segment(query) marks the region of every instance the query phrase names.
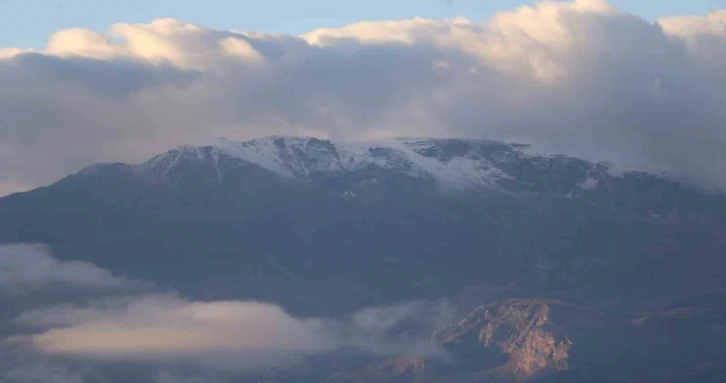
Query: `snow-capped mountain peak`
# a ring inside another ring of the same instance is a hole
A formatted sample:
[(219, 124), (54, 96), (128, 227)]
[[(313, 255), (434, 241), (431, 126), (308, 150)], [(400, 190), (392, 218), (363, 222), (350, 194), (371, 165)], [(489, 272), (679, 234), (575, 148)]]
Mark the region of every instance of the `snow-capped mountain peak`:
[(298, 182), (321, 181), (327, 185), (334, 183), (339, 186), (341, 195), (352, 196), (360, 185), (371, 182), (375, 184), (381, 176), (399, 175), (410, 181), (429, 184), (439, 189), (458, 190), (482, 187), (492, 190), (538, 192), (548, 190), (564, 195), (598, 189), (607, 184), (607, 180), (635, 173), (645, 174), (650, 172), (623, 171), (621, 167), (561, 155), (536, 152), (528, 145), (488, 140), (424, 138), (401, 138), (361, 141), (334, 141), (309, 137), (271, 136), (240, 142), (220, 138), (193, 145), (184, 145), (157, 156), (138, 167), (155, 179), (165, 179), (171, 172), (184, 174), (187, 165), (201, 164), (214, 170), (219, 181), (223, 179), (230, 166), (253, 166), (282, 178)]
[(228, 156), (252, 164), (283, 177), (305, 181), (316, 175), (340, 175), (361, 170), (375, 168), (404, 173), (409, 176), (433, 181), (442, 186), (460, 188), (469, 185), (481, 185), (496, 186), (498, 181), (512, 177), (496, 165), (496, 162), (511, 161), (520, 154), (513, 145), (490, 141), (422, 138), (403, 138), (371, 141), (337, 142), (309, 137), (271, 136), (242, 142), (236, 142), (221, 138), (195, 145), (185, 145), (156, 157), (142, 165), (148, 168), (164, 167), (163, 174), (174, 168), (182, 157), (203, 159), (208, 152), (216, 162), (220, 156)]

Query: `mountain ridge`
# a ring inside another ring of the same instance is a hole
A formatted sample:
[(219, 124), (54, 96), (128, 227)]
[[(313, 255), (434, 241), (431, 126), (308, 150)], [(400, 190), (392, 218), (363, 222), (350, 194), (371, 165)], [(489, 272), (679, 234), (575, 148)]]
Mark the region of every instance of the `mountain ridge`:
[[(127, 167), (128, 171), (144, 177), (153, 182), (163, 182), (173, 170), (185, 164), (206, 165), (220, 182), (224, 174), (221, 165), (254, 166), (283, 180), (297, 182), (321, 182), (328, 185), (352, 174), (371, 173), (358, 179), (358, 183), (376, 183), (382, 172), (391, 172), (403, 175), (416, 182), (435, 187), (439, 191), (483, 190), (505, 192), (537, 191), (542, 177), (553, 178), (552, 173), (567, 167), (568, 179), (555, 186), (564, 195), (574, 192), (592, 190), (607, 184), (608, 180), (629, 176), (656, 177), (671, 182), (666, 173), (655, 173), (646, 169), (628, 168), (603, 161), (595, 162), (559, 154), (550, 154), (533, 151), (531, 145), (484, 139), (432, 138), (423, 137), (349, 142), (338, 142), (312, 137), (270, 136), (247, 141), (231, 141), (221, 138), (197, 144), (181, 145), (138, 164), (94, 164), (83, 169), (75, 175), (89, 175), (105, 167)], [(354, 198), (357, 194), (355, 190), (339, 190), (342, 197)], [(545, 168), (536, 171), (533, 167)]]
[[(484, 139), (405, 137), (391, 139), (338, 142), (314, 137), (282, 136), (268, 136), (246, 141), (230, 141), (222, 138), (195, 145), (181, 145), (146, 162), (141, 166), (152, 167), (176, 153), (193, 153), (203, 161), (202, 149), (211, 148), (214, 155), (225, 154), (239, 158), (281, 175), (306, 180), (310, 172), (338, 172), (354, 171), (372, 165), (390, 168), (401, 166), (413, 171), (423, 171), (434, 178), (452, 183), (456, 180), (442, 173), (449, 172), (462, 178), (467, 177), (474, 181), (487, 174), (477, 174), (476, 170), (483, 170), (487, 167), (492, 168), (494, 177), (505, 178), (511, 176), (494, 167), (499, 162), (510, 161), (519, 158), (577, 158), (559, 154), (548, 154), (531, 151), (531, 145)], [(628, 172), (653, 173), (639, 169), (632, 169), (625, 171), (610, 163), (581, 160), (593, 165), (597, 164), (609, 170), (615, 176)], [(475, 163), (452, 163), (458, 159), (470, 160)], [(304, 165), (314, 165), (309, 168)]]

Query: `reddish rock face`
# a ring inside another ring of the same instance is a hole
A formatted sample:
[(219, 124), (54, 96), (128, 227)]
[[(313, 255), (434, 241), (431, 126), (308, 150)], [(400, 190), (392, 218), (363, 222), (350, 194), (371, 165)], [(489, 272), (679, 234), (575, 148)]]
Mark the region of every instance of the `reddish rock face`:
[(496, 367), (500, 375), (508, 376), (514, 380), (525, 380), (535, 376), (557, 371), (567, 370), (573, 339), (578, 337), (578, 331), (594, 330), (605, 322), (602, 316), (589, 310), (568, 305), (555, 300), (522, 299), (497, 302), (477, 308), (460, 322), (437, 335), (437, 341), (449, 349), (455, 350), (469, 339), (475, 338), (481, 348), (499, 351), (500, 359), (507, 359), (504, 363)]
[(452, 354), (450, 360), (446, 361), (417, 358), (396, 358), (373, 364), (359, 371), (334, 376), (330, 382), (467, 382), (479, 379), (492, 379), (511, 382), (522, 381), (568, 369), (573, 342), (579, 337), (581, 332), (594, 331), (605, 323), (605, 318), (600, 314), (553, 300), (535, 299), (513, 299), (492, 303), (475, 309), (460, 321), (434, 335), (434, 341)]
[(446, 361), (420, 358), (395, 358), (372, 364), (362, 369), (333, 376), (328, 383), (425, 383), (534, 382), (540, 383), (596, 381), (601, 382), (635, 381), (646, 382), (680, 382), (703, 381), (706, 377), (726, 376), (721, 349), (726, 339), (723, 323), (726, 319), (726, 310), (720, 307), (702, 306), (689, 308), (685, 307), (644, 313), (629, 318), (605, 315), (597, 311), (549, 299), (506, 299), (477, 307), (459, 321), (433, 335), (433, 341), (449, 352), (450, 357)]

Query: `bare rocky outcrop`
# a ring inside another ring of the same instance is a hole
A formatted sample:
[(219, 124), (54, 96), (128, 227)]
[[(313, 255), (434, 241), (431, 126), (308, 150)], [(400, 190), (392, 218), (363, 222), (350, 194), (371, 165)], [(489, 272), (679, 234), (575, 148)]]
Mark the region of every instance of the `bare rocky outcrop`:
[(507, 375), (518, 381), (525, 380), (535, 376), (568, 369), (571, 348), (580, 331), (602, 325), (603, 319), (599, 314), (554, 300), (534, 299), (516, 299), (497, 302), (477, 308), (457, 324), (436, 335), (437, 341), (455, 352), (459, 346), (475, 337), (482, 349), (496, 349), (501, 355), (506, 357), (506, 362), (497, 368), (501, 374)]
[(592, 311), (553, 300), (539, 299), (512, 299), (492, 303), (476, 308), (458, 322), (435, 334), (433, 340), (451, 353), (451, 360), (446, 361), (417, 358), (404, 358), (392, 359), (370, 365), (360, 370), (337, 375), (331, 378), (331, 382), (370, 382), (374, 381), (397, 382), (475, 382), (479, 381), (520, 382), (569, 369), (572, 345), (585, 333), (595, 331), (604, 324), (604, 317)]

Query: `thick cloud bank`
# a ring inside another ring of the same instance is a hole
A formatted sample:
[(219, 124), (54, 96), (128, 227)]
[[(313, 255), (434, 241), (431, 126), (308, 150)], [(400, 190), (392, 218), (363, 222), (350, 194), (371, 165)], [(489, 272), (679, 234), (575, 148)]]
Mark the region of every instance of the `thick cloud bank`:
[(569, 2), (545, 2), (500, 13), (482, 24), (463, 19), (365, 22), (334, 29), (320, 29), (301, 36), (290, 36), (215, 30), (164, 18), (148, 24), (115, 24), (104, 35), (81, 28), (55, 32), (42, 53), (7, 47), (0, 52), (0, 173), (5, 177), (0, 190), (7, 192), (49, 182), (97, 161), (139, 161), (178, 144), (219, 136), (240, 140), (268, 134), (301, 134), (342, 139), (388, 136), (445, 136), (482, 137), (533, 142), (547, 150), (663, 170), (708, 187), (726, 189), (726, 178), (720, 170), (726, 165), (726, 10), (707, 15), (671, 18), (652, 23), (620, 11), (603, 0), (578, 0)]
[(35, 348), (50, 355), (62, 355), (109, 361), (154, 361), (158, 362), (183, 361), (228, 369), (256, 369), (298, 362), (308, 356), (323, 355), (333, 352), (349, 352), (380, 356), (395, 355), (446, 356), (428, 338), (431, 332), (451, 319), (454, 309), (446, 302), (432, 303), (416, 302), (396, 306), (365, 309), (344, 320), (293, 317), (278, 306), (265, 303), (236, 301), (194, 302), (167, 295), (149, 295), (137, 297), (96, 302), (89, 306), (60, 306), (29, 311), (16, 318), (16, 323), (43, 330), (27, 339)]
[(48, 247), (42, 245), (20, 244), (0, 245), (0, 294), (16, 294), (61, 288), (68, 289), (86, 289), (115, 290), (135, 286), (136, 282), (117, 276), (106, 270), (89, 263), (80, 261), (62, 261), (55, 258)]

